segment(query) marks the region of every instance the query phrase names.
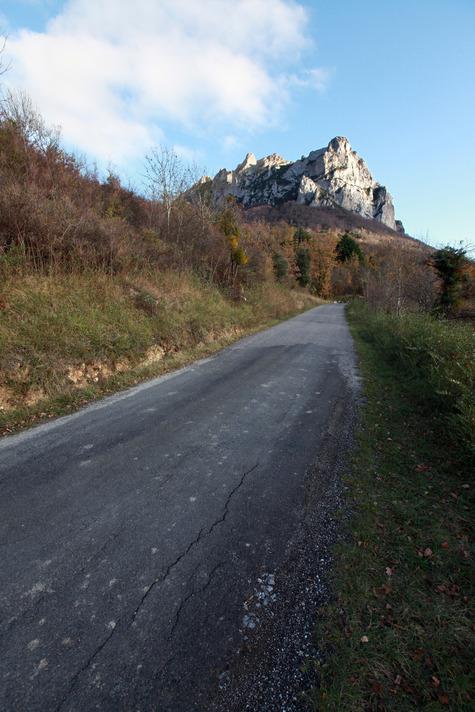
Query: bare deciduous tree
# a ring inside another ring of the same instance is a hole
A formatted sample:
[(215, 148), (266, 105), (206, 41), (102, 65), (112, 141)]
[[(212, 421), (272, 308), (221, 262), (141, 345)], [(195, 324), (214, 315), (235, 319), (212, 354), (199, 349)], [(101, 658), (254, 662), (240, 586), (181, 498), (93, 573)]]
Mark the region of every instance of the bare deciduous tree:
[(364, 269), (363, 281), (364, 285), (364, 294), (368, 302), (374, 306), (399, 315), (408, 310), (426, 310), (430, 309), (434, 299), (435, 291), (435, 278), (427, 264), (427, 253), (419, 248), (416, 244), (409, 243), (402, 238), (396, 238), (390, 243), (386, 243), (374, 248), (372, 257)]
[(59, 145), (60, 133), (59, 129), (48, 127), (32, 101), (29, 95), (22, 91), (17, 91), (7, 90), (3, 93), (0, 105), (0, 120), (13, 122), (29, 146), (43, 153), (50, 149)]
[(167, 231), (169, 236), (171, 215), (175, 202), (192, 186), (192, 172), (172, 148), (164, 146), (159, 146), (153, 148), (146, 157), (145, 176), (150, 197), (153, 202), (160, 202), (166, 211), (167, 221)]

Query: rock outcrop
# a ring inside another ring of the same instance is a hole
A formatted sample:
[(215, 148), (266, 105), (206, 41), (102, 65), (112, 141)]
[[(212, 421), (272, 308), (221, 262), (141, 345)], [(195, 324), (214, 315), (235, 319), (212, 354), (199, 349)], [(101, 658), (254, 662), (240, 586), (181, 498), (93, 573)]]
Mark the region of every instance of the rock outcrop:
[(401, 234), (404, 235), (406, 234), (405, 229), (403, 223), (399, 220), (397, 220), (395, 221), (396, 225), (396, 231)]
[(324, 148), (315, 151), (295, 162), (288, 161), (276, 154), (257, 160), (253, 153), (248, 153), (243, 162), (233, 171), (223, 169), (212, 179), (207, 179), (214, 204), (222, 204), (228, 196), (233, 196), (246, 207), (265, 205), (276, 206), (284, 202), (291, 201), (315, 207), (341, 207), (347, 210), (378, 221), (395, 230), (396, 224), (392, 199), (386, 188), (375, 181), (362, 158), (353, 150), (345, 137), (336, 137)]

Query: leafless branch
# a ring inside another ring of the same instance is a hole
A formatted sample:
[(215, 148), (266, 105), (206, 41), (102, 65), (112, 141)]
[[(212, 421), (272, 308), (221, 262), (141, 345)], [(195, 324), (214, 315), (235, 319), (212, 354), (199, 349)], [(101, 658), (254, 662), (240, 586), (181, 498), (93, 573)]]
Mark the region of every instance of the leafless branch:
[(3, 55), (6, 48), (7, 36), (3, 35), (0, 39), (0, 76), (6, 73), (11, 67), (11, 62), (5, 62), (2, 55)]

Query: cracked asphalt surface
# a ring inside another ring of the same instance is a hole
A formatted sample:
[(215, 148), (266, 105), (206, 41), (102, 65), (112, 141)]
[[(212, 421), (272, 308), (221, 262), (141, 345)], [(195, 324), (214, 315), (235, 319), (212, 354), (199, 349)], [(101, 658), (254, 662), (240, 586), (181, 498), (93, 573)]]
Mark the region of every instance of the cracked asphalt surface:
[(341, 304), (322, 306), (238, 342), (213, 357), (90, 406), (77, 413), (0, 441), (0, 539), (2, 563), (0, 577), (0, 708), (5, 712), (117, 710), (172, 712), (297, 709), (295, 697), (300, 680), (298, 669), (318, 605), (324, 593), (323, 577), (328, 566), (333, 512), (338, 506), (339, 490), (336, 475), (351, 429), (351, 414), (357, 388), (354, 351)]

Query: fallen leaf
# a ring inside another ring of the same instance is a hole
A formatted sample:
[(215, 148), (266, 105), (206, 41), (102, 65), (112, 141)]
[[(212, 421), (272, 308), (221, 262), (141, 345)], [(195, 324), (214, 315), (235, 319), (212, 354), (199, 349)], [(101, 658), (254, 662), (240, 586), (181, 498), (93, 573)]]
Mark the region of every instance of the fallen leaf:
[(360, 640), (361, 643), (367, 643), (369, 642), (369, 638), (365, 635), (361, 637)]
[(432, 676), (432, 682), (434, 686), (434, 687), (438, 688), (440, 685), (440, 679), (435, 676)]
[(444, 705), (448, 705), (449, 703), (449, 698), (447, 694), (443, 693), (438, 696), (438, 701), (439, 699), (440, 704)]
[(448, 549), (449, 547), (449, 543), (446, 541), (444, 541), (441, 545), (442, 548), (444, 549)]
[(428, 546), (424, 551), (424, 557), (429, 558), (431, 557), (433, 553), (431, 549)]
[(385, 571), (387, 576), (392, 576), (394, 572), (394, 569), (389, 567), (386, 567)]
[(426, 463), (421, 463), (416, 466), (415, 469), (416, 472), (423, 472), (430, 471), (431, 467), (425, 464)]

